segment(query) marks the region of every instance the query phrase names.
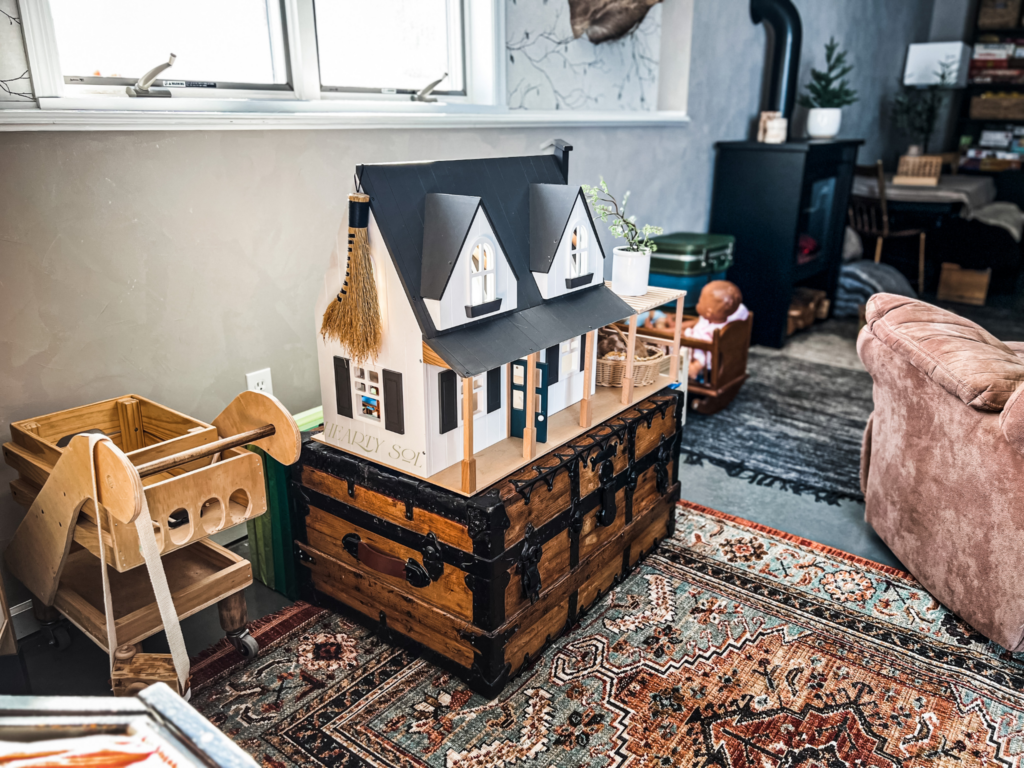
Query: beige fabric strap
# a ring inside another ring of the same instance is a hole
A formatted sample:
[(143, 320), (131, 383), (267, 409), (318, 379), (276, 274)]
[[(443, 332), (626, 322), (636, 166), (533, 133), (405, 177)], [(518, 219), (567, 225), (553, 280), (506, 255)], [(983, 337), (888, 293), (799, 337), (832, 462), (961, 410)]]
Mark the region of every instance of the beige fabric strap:
[(181, 690), (189, 697), (190, 691), (186, 691), (186, 683), (189, 675), (190, 665), (178, 617), (174, 606), (157, 545), (146, 498), (144, 493), (141, 513), (135, 520), (140, 542), (140, 548), (148, 570), (158, 609), (170, 649)]
[[(156, 600), (157, 606), (168, 642), (180, 688), (185, 694), (186, 701), (192, 692), (185, 689), (190, 669), (190, 664), (179, 622), (167, 581), (156, 540), (146, 497), (143, 492), (141, 511), (135, 521), (140, 543), (140, 550), (143, 556)], [(104, 604), (104, 608), (110, 669), (113, 669), (115, 650), (118, 644), (102, 534), (102, 525), (97, 524)], [(99, 524), (100, 508), (96, 474), (92, 474), (92, 494)], [(91, 451), (95, 448), (96, 443), (106, 438), (97, 436), (91, 442)]]
[(90, 455), (93, 459), (92, 484), (92, 498), (97, 517), (98, 545), (104, 603), (105, 625), (106, 629), (109, 663), (109, 669), (113, 671), (114, 659), (114, 653), (117, 645), (115, 620), (113, 615), (112, 604), (102, 531), (101, 511), (95, 467), (95, 445), (105, 438), (93, 434), (90, 438)]

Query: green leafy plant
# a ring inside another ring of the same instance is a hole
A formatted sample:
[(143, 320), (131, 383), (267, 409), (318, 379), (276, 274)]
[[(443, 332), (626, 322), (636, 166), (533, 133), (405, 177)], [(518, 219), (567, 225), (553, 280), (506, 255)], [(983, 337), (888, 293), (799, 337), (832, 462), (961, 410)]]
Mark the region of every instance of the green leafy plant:
[(839, 108), (853, 104), (858, 100), (857, 92), (851, 89), (846, 77), (853, 69), (853, 65), (847, 63), (847, 52), (839, 50), (839, 43), (833, 38), (825, 45), (826, 59), (826, 71), (811, 68), (811, 81), (806, 87), (806, 91), (798, 100), (799, 104), (807, 108)]
[(898, 129), (921, 146), (922, 151), (927, 153), (939, 114), (948, 95), (948, 89), (953, 80), (953, 70), (956, 65), (954, 60), (940, 61), (939, 68), (935, 73), (939, 83), (922, 88), (906, 88), (894, 98), (892, 106), (892, 115)]
[(618, 239), (623, 238), (627, 241), (627, 250), (636, 252), (649, 248), (652, 252), (657, 250), (656, 245), (649, 238), (663, 233), (663, 228), (651, 225), (645, 225), (641, 228), (636, 225), (636, 216), (626, 216), (626, 207), (630, 194), (629, 190), (624, 194), (621, 203), (610, 193), (602, 176), (597, 187), (584, 184), (582, 188), (593, 209), (598, 215), (602, 222), (609, 223), (609, 228), (613, 236)]

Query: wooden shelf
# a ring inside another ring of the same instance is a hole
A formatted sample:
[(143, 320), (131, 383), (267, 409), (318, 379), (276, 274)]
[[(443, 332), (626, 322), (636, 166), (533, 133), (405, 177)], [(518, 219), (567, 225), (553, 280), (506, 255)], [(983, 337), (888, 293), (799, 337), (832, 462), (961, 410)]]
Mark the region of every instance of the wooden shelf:
[[(179, 618), (183, 619), (252, 584), (252, 567), (247, 560), (208, 540), (203, 540), (162, 557), (168, 583)], [(54, 606), (101, 648), (107, 651), (107, 643), (101, 575), (99, 559), (85, 549), (78, 549), (68, 556), (56, 595)], [(163, 629), (150, 581), (145, 575), (137, 573), (119, 573), (108, 567), (117, 644), (138, 643)]]

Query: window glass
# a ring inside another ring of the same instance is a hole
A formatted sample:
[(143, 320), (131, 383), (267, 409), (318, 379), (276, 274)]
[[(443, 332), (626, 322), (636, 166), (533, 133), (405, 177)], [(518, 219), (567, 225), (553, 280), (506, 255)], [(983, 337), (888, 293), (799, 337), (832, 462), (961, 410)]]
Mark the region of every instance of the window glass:
[(322, 87), (332, 90), (417, 91), (448, 73), (446, 78), (435, 89), (441, 93), (463, 92), (464, 70), (462, 3), (457, 0), (315, 0), (318, 52)]
[(50, 0), (63, 76), (71, 82), (85, 78), (125, 78), (133, 81), (175, 53), (177, 60), (173, 66), (162, 74), (161, 80), (261, 85), (282, 85), (288, 83), (288, 69), (280, 0), (175, 0), (174, 4), (121, 0)]
[(495, 259), (492, 247), (486, 243), (477, 243), (471, 251), (470, 264), (470, 304), (477, 305), (493, 301), (496, 297)]
[(513, 408), (517, 410), (522, 410), (524, 407), (524, 393), (520, 390), (513, 390)]
[(578, 277), (587, 274), (587, 234), (586, 229), (578, 225), (573, 228), (570, 243), (570, 277)]

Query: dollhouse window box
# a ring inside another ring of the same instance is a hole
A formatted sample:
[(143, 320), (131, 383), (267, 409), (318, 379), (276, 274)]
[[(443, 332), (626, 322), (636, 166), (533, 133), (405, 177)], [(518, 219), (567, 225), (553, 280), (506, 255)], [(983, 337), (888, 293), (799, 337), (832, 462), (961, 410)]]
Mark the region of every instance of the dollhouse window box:
[(582, 275), (565, 279), (566, 289), (573, 289), (587, 285), (591, 283), (594, 277), (593, 273)]
[(466, 305), (465, 309), (467, 318), (475, 318), (495, 312), (499, 310), (502, 302), (501, 297), (490, 301), (475, 305)]

